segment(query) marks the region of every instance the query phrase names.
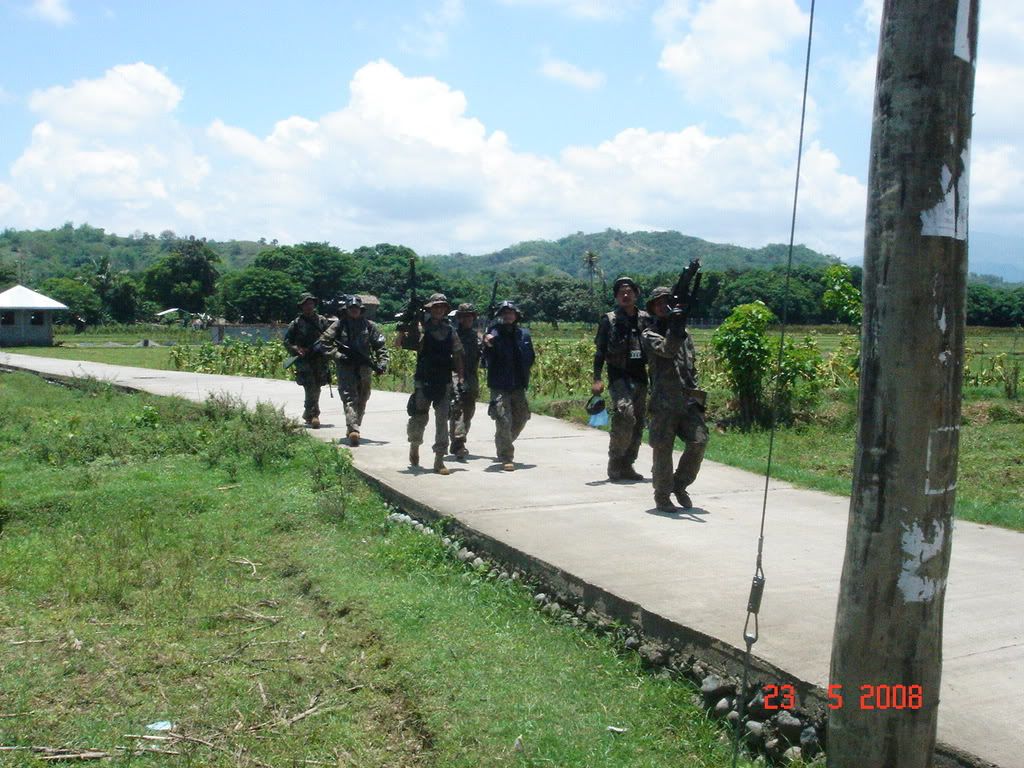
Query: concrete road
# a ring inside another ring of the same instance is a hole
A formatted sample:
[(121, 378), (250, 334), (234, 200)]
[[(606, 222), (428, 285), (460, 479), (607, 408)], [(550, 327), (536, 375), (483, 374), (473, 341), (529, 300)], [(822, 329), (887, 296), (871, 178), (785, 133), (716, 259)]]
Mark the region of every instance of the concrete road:
[[(447, 478), (407, 466), (405, 395), (374, 392), (363, 424), (363, 445), (353, 450), (355, 466), (388, 492), (421, 509), (456, 518), (464, 528), (494, 543), (500, 554), (514, 553), (575, 580), (585, 598), (631, 606), (640, 623), (666, 621), (693, 630), (726, 655), (738, 654), (757, 545), (764, 478), (707, 461), (691, 492), (696, 508), (670, 516), (654, 510), (650, 483), (610, 484), (605, 479), (607, 437), (598, 431), (535, 415), (516, 444), (516, 472), (501, 472), (494, 462), (493, 425), (480, 408), (469, 439), (470, 457), (465, 463), (449, 462), (452, 473)], [(1024, 534), (971, 523), (956, 523), (945, 610), (944, 663), (938, 736), (940, 743), (1005, 768), (1024, 768), (1018, 701), (1024, 686)], [(769, 487), (764, 562), (767, 581), (755, 654), (768, 664), (823, 688), (827, 683), (849, 499), (772, 482)], [(302, 390), (290, 382), (152, 370), (0, 353), (0, 365), (63, 376), (91, 376), (150, 393), (202, 400), (214, 392), (231, 392), (247, 402), (269, 401), (297, 419), (301, 415)], [(322, 398), (324, 428), (310, 433), (325, 440), (344, 437), (339, 400)], [(649, 475), (650, 451), (645, 445), (636, 466)], [(431, 423), (421, 458), (429, 468)]]

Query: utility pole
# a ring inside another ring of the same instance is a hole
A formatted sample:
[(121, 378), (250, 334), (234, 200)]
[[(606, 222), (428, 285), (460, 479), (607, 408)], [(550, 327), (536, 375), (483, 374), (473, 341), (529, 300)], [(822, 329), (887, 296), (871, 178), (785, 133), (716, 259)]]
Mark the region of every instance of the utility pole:
[(832, 768), (926, 768), (933, 763), (941, 676), (943, 607), (950, 555), (957, 468), (965, 320), (969, 159), (979, 0), (886, 0), (882, 19), (873, 120), (866, 221), (859, 424), (849, 522), (831, 664), (832, 701), (828, 731), (828, 765)]

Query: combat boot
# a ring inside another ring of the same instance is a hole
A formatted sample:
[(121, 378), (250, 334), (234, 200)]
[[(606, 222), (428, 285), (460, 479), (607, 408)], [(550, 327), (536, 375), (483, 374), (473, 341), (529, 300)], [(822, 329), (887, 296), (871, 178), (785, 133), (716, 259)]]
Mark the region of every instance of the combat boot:
[(411, 466), (418, 467), (419, 465), (419, 447), (416, 445), (410, 445), (409, 454), (409, 463)]
[(665, 512), (672, 512), (676, 511), (676, 507), (672, 503), (668, 495), (655, 495), (655, 505), (658, 511)]
[(620, 469), (621, 479), (633, 481), (640, 481), (644, 480), (644, 477), (634, 469), (631, 463), (628, 464), (623, 462)]
[(449, 471), (443, 462), (444, 456), (443, 452), (435, 454), (435, 459), (433, 469), (434, 472), (441, 475), (450, 475)]
[(349, 442), (352, 447), (358, 446), (360, 441), (360, 436), (359, 432), (355, 431), (349, 431), (348, 436)]
[(310, 426), (314, 429), (319, 429), (320, 425), (320, 421), (318, 416), (313, 416), (309, 422)]
[(503, 463), (502, 466), (503, 471), (511, 472), (515, 470), (515, 466), (513, 462), (509, 461)]
[(616, 459), (608, 459), (607, 475), (610, 481), (618, 481), (623, 479), (622, 469), (620, 460)]
[(684, 509), (691, 509), (693, 505), (690, 497), (686, 490), (678, 487), (675, 491), (676, 498)]

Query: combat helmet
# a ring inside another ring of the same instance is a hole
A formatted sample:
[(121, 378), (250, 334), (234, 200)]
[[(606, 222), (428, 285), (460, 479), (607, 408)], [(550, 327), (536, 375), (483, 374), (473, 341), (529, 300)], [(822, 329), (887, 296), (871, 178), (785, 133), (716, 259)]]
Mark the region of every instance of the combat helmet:
[(627, 285), (632, 288), (636, 296), (639, 297), (641, 292), (640, 287), (631, 277), (625, 276), (620, 276), (613, 284), (613, 296), (617, 296), (619, 290), (623, 285)]
[(510, 309), (516, 314), (516, 322), (520, 321), (523, 315), (514, 302), (510, 300), (506, 300), (499, 304), (495, 311), (494, 317), (499, 318), (503, 310)]

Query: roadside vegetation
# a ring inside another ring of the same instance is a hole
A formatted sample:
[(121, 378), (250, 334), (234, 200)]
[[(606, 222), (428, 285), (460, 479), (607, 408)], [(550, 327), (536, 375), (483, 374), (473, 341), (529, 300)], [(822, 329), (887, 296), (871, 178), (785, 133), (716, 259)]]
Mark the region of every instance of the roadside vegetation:
[[(730, 760), (721, 732), (693, 704), (689, 687), (644, 673), (635, 654), (620, 652), (610, 639), (548, 619), (535, 609), (528, 590), (484, 575), (447, 557), (439, 540), (386, 520), (390, 509), (351, 472), (348, 453), (307, 438), (269, 406), (246, 412), (224, 398), (197, 405), (174, 399), (120, 393), (92, 381), (71, 389), (24, 374), (0, 374), (0, 746), (3, 765), (36, 766), (39, 757), (102, 752), (118, 765), (243, 766), (319, 765), (364, 766), (721, 766)], [(146, 730), (161, 721), (173, 723), (173, 731)]]

